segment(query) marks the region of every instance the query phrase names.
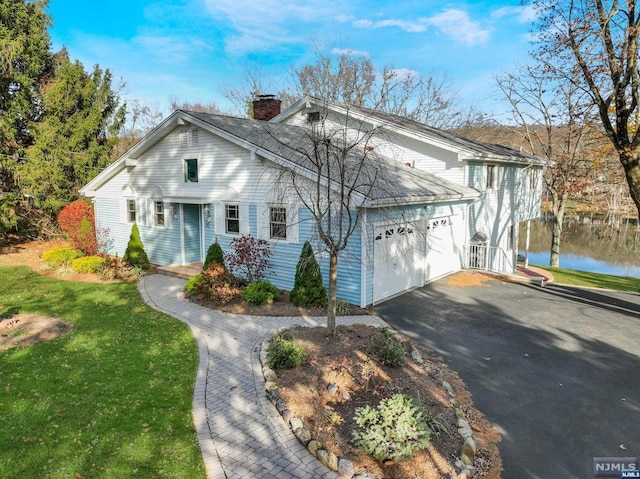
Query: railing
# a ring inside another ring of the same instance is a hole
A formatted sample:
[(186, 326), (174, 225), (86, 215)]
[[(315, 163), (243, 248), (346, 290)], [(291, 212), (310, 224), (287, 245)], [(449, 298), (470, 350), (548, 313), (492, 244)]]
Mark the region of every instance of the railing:
[(513, 273), (515, 270), (512, 257), (511, 259), (502, 248), (494, 246), (480, 245), (470, 245), (465, 248), (466, 255), (465, 260), (465, 267), (471, 269), (477, 269), (495, 272), (506, 273)]

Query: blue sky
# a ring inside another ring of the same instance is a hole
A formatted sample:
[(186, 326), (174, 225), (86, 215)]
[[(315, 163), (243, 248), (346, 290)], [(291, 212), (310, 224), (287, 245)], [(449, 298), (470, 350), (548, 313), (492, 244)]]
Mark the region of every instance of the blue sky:
[(422, 74), (447, 75), (458, 89), (460, 102), (475, 104), (479, 108), (498, 113), (501, 107), (496, 103), (493, 75), (528, 60), (531, 8), (520, 6), (520, 0), (469, 1), (447, 3), (424, 0), (393, 1), (335, 0), (162, 0), (155, 1), (106, 0), (94, 6), (78, 0), (50, 0), (48, 11), (53, 17), (53, 26), (50, 31), (54, 50), (66, 46), (71, 57), (80, 60), (89, 71), (96, 62), (126, 82), (125, 97), (138, 99), (168, 113), (170, 100), (208, 103), (214, 101), (224, 108), (232, 108), (221, 91), (241, 85), (248, 69), (260, 69), (262, 78), (271, 79), (274, 91), (289, 79), (290, 66), (307, 64), (314, 60), (314, 44), (320, 44), (326, 49), (339, 48), (369, 56), (375, 65), (414, 70)]

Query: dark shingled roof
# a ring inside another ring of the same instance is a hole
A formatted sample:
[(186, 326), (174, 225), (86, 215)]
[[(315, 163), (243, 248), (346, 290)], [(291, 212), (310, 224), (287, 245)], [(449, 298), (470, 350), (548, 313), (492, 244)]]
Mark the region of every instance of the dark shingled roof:
[[(425, 171), (407, 167), (396, 161), (371, 155), (372, 160), (364, 173), (359, 176), (356, 190), (367, 197), (369, 206), (379, 206), (387, 204), (405, 204), (448, 200), (476, 198), (480, 194), (475, 190), (443, 179)], [(182, 112), (249, 144), (264, 152), (270, 153), (276, 157), (286, 160), (312, 173), (315, 171), (308, 154), (314, 148), (310, 137), (308, 127), (303, 127), (213, 114), (184, 111)], [(361, 159), (353, 157), (354, 167)]]
[(362, 107), (349, 106), (349, 111), (359, 113), (363, 116), (416, 134), (441, 140), (451, 144), (460, 149), (470, 151), (476, 157), (464, 159), (491, 159), (544, 166), (547, 162), (543, 159), (502, 145), (477, 141), (443, 130), (431, 127), (410, 119), (387, 113)]

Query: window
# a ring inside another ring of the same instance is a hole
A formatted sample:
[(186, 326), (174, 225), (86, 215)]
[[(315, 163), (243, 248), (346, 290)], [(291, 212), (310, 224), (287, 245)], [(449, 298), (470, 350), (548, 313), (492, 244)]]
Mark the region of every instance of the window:
[(196, 146), (198, 145), (198, 129), (188, 130), (184, 129), (179, 134), (179, 142), (181, 147)]
[(270, 239), (287, 239), (286, 212), (286, 207), (270, 207)]
[(314, 111), (312, 112), (308, 112), (307, 115), (307, 121), (310, 123), (314, 123), (320, 121), (320, 112), (318, 111)]
[(155, 201), (154, 204), (154, 218), (155, 226), (165, 226), (164, 206), (162, 201)]
[(239, 205), (225, 205), (225, 232), (228, 234), (239, 234), (240, 230), (239, 209)]
[(496, 189), (498, 184), (498, 165), (486, 165), (486, 189)]
[(131, 199), (128, 199), (126, 204), (127, 208), (127, 221), (130, 223), (135, 223), (136, 219), (136, 207), (135, 200)]
[(198, 174), (197, 159), (185, 159), (184, 162), (185, 178), (185, 182), (198, 183)]

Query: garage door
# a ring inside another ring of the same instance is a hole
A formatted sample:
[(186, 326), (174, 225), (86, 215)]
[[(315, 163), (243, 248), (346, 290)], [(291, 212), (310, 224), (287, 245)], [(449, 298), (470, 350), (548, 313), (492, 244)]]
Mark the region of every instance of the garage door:
[(374, 262), (373, 301), (377, 302), (404, 291), (410, 288), (423, 285), (424, 265), (424, 258), (423, 235), (412, 226), (385, 225), (376, 229), (374, 239)]
[(456, 216), (428, 220), (427, 224), (426, 239), (427, 243), (426, 254), (426, 272), (425, 277), (426, 281), (430, 281), (460, 270), (461, 269), (460, 248), (456, 246), (456, 238), (460, 238), (459, 231), (462, 224), (460, 217)]

